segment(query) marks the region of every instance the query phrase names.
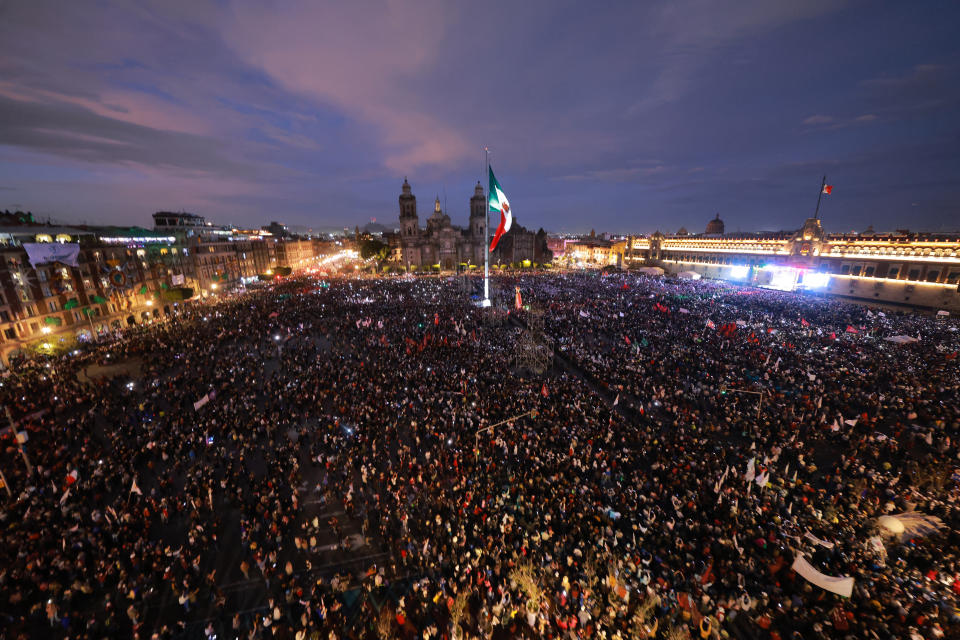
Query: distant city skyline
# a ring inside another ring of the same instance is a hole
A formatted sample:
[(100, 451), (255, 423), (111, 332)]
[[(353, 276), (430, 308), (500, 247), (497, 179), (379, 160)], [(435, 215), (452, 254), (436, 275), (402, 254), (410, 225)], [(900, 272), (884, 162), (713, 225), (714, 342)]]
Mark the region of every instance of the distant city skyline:
[(960, 223), (960, 46), (954, 32), (960, 12), (956, 3), (778, 2), (755, 0), (733, 2), (609, 3), (600, 11), (591, 3), (561, 2), (454, 4), (435, 1), (328, 4), (299, 0), (273, 5), (243, 0), (136, 3), (67, 3), (42, 0), (0, 5), (0, 209), (21, 208), (61, 222), (147, 225), (154, 210), (187, 210), (213, 221), (254, 227), (276, 219), (305, 229), (362, 228), (372, 218), (394, 226), (399, 185), (408, 177), (425, 213), (439, 193), (456, 225), (466, 224), (473, 187), (483, 176), (482, 147), (490, 146), (495, 169), (523, 226), (555, 232), (700, 232), (717, 212), (730, 232), (796, 229), (812, 214), (822, 174), (835, 187), (820, 211), (827, 230), (956, 230)]

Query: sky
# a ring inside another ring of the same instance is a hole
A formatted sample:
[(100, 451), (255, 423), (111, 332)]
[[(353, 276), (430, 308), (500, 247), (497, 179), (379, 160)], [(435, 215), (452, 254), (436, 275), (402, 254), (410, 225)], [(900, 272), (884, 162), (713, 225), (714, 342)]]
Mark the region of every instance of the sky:
[(718, 212), (729, 231), (796, 229), (813, 214), (823, 174), (834, 188), (820, 208), (827, 230), (960, 230), (960, 3), (948, 2), (742, 0), (453, 2), (437, 0), (323, 2), (319, 0), (172, 0), (63, 2), (0, 0), (0, 209), (23, 209), (58, 222), (149, 225), (154, 210), (190, 211), (218, 223), (255, 227), (273, 220), (318, 229), (397, 223), (399, 186), (409, 178), (423, 225), (439, 196), (456, 224), (466, 225), (473, 187), (484, 175), (484, 146), (520, 225), (557, 232), (647, 233), (685, 228), (698, 233)]

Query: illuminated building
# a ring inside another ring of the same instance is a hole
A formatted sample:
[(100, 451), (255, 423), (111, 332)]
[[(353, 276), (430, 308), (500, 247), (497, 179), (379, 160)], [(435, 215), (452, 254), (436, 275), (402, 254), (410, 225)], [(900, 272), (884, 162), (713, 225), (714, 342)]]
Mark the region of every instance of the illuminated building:
[[(155, 230), (133, 227), (97, 226), (55, 226), (36, 222), (29, 214), (0, 213), (0, 369), (9, 365), (13, 356), (59, 351), (76, 342), (95, 340), (121, 327), (157, 322), (174, 315), (181, 304), (197, 298), (226, 293), (277, 267), (311, 267), (326, 246), (320, 241), (298, 237), (278, 239), (263, 230), (241, 230), (217, 226), (194, 214), (159, 212), (154, 215)], [(24, 245), (45, 243), (79, 245), (76, 255), (77, 267), (58, 262), (31, 263)]]
[(891, 233), (829, 234), (823, 231), (819, 218), (809, 218), (799, 231), (748, 234), (667, 235), (656, 233), (649, 237), (632, 236), (628, 238), (624, 258), (625, 264), (659, 265), (668, 273), (694, 271), (706, 277), (787, 290), (807, 290), (872, 301), (960, 311), (960, 233), (912, 233), (905, 231)]
[[(393, 261), (398, 262), (407, 270), (414, 268), (430, 268), (438, 264), (442, 270), (456, 270), (464, 265), (483, 268), (484, 260), (484, 235), (486, 199), (482, 185), (478, 182), (470, 202), (469, 228), (462, 228), (452, 224), (450, 216), (442, 210), (439, 197), (435, 200), (433, 213), (427, 220), (425, 229), (420, 227), (415, 194), (405, 178), (399, 198), (400, 216), (400, 233), (387, 236)], [(511, 229), (501, 237), (495, 250), (490, 254), (491, 265), (526, 262), (548, 262), (549, 253), (546, 249), (546, 233), (541, 230), (535, 233), (521, 226), (514, 217)], [(490, 229), (491, 235), (500, 221), (491, 217)]]

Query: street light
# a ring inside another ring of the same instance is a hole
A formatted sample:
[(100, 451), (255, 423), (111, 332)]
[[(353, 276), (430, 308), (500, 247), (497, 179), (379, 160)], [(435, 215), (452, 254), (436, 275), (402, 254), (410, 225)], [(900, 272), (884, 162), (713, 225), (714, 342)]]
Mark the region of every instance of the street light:
[(153, 300), (147, 300), (146, 303), (147, 306), (153, 306), (154, 303)]
[(43, 334), (47, 334), (51, 333), (51, 328), (46, 326), (44, 327), (42, 327), (41, 331)]

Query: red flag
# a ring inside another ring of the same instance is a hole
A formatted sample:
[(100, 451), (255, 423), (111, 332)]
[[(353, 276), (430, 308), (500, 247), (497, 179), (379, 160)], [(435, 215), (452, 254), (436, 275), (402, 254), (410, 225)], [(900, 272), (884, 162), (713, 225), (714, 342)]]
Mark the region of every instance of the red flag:
[(856, 328), (851, 325), (848, 325), (845, 332), (854, 334), (859, 333), (859, 332)]
[(519, 311), (522, 307), (522, 298), (521, 293), (519, 287), (515, 287), (515, 308)]
[(435, 326), (438, 326), (439, 324), (439, 318), (438, 313), (435, 313), (434, 322)]
[(628, 336), (624, 335), (624, 339), (627, 345), (630, 345), (631, 343), (631, 342)]
[(945, 358), (949, 360), (954, 359), (957, 357), (958, 352), (956, 351), (946, 355)]
[(804, 327), (806, 327), (810, 325), (810, 323), (804, 319), (802, 317), (801, 319), (801, 325)]
[(832, 340), (836, 340), (836, 333), (834, 332), (833, 331), (830, 335), (830, 337)]
[(549, 393), (547, 387), (545, 383), (543, 383), (541, 390), (541, 395), (546, 398), (549, 397)]
[(831, 194), (833, 187), (832, 185), (825, 185), (824, 184), (822, 193), (827, 195)]
[(713, 582), (715, 578), (712, 570), (713, 568), (713, 559), (711, 558), (710, 562), (702, 575), (700, 579), (701, 584), (705, 585)]

